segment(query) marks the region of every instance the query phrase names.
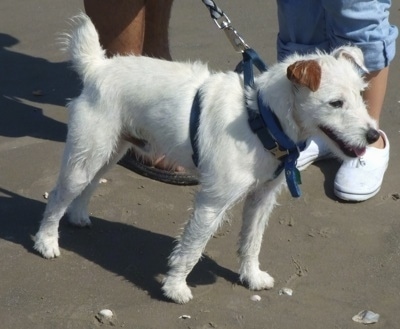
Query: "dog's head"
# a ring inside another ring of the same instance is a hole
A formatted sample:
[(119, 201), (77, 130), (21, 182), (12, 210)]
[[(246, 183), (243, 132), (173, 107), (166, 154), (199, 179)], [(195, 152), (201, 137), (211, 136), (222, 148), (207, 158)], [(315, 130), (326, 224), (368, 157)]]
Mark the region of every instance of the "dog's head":
[(321, 53), (299, 57), (287, 67), (287, 78), (293, 83), (293, 117), (304, 134), (303, 138), (316, 134), (323, 137), (334, 152), (341, 158), (361, 156), (365, 151), (366, 146), (376, 141), (379, 137), (376, 123), (369, 115), (361, 93), (368, 87), (362, 76), (362, 71), (366, 72), (363, 57), (361, 50), (355, 47), (346, 46), (336, 49), (330, 54)]

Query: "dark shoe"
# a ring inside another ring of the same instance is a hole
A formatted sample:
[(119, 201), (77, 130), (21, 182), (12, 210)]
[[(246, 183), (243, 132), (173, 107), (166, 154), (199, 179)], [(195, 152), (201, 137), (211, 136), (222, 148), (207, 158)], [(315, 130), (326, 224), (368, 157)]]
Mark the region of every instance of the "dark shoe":
[(154, 180), (173, 185), (190, 186), (199, 184), (197, 177), (183, 172), (176, 172), (160, 169), (153, 166), (147, 165), (137, 158), (132, 154), (129, 151), (119, 162), (120, 165), (142, 176), (147, 177)]

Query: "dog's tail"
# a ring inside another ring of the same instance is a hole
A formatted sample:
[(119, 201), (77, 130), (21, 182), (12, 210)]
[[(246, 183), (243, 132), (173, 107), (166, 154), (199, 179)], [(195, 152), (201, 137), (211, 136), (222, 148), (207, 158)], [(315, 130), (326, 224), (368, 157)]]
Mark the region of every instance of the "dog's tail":
[(100, 45), (98, 32), (89, 17), (86, 14), (82, 13), (72, 18), (72, 22), (75, 27), (71, 34), (63, 34), (61, 41), (64, 46), (64, 50), (69, 54), (74, 68), (83, 80), (85, 80), (86, 76), (91, 74), (106, 57), (105, 51)]

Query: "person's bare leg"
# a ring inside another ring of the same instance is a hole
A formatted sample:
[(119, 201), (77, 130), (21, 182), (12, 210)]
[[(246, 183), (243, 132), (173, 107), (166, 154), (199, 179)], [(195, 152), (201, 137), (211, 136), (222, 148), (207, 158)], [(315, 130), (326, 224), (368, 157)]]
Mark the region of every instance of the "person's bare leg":
[(145, 0), (84, 0), (84, 6), (87, 14), (93, 22), (99, 34), (100, 42), (106, 50), (108, 56), (112, 56), (116, 54), (125, 55), (133, 53), (139, 55), (143, 53), (145, 26)]
[(124, 55), (132, 53), (171, 60), (168, 35), (169, 23), (173, 1), (174, 0), (84, 0), (85, 11), (92, 20), (98, 31), (100, 38), (100, 42), (107, 52), (108, 57), (117, 54)]
[(147, 0), (145, 7), (145, 27), (143, 53), (144, 55), (168, 60), (172, 60), (170, 52), (168, 32), (169, 30), (169, 24), (173, 0)]
[[(369, 88), (365, 91), (363, 96), (365, 101), (367, 104), (369, 113), (377, 122), (379, 126), (380, 115), (382, 111), (384, 99), (386, 91), (389, 71), (389, 67), (384, 68), (384, 69), (372, 72), (367, 75), (366, 79), (369, 83)], [(386, 146), (382, 137), (381, 136), (380, 139), (371, 146), (382, 149)]]

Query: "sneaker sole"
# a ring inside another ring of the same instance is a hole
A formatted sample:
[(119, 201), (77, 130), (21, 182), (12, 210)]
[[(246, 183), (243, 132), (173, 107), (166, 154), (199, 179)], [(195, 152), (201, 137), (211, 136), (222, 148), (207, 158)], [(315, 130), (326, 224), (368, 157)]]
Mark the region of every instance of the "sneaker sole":
[(378, 188), (378, 189), (372, 192), (364, 194), (354, 194), (345, 192), (335, 189), (334, 188), (334, 192), (335, 196), (345, 201), (360, 202), (365, 201), (373, 197), (379, 192), (381, 187)]

